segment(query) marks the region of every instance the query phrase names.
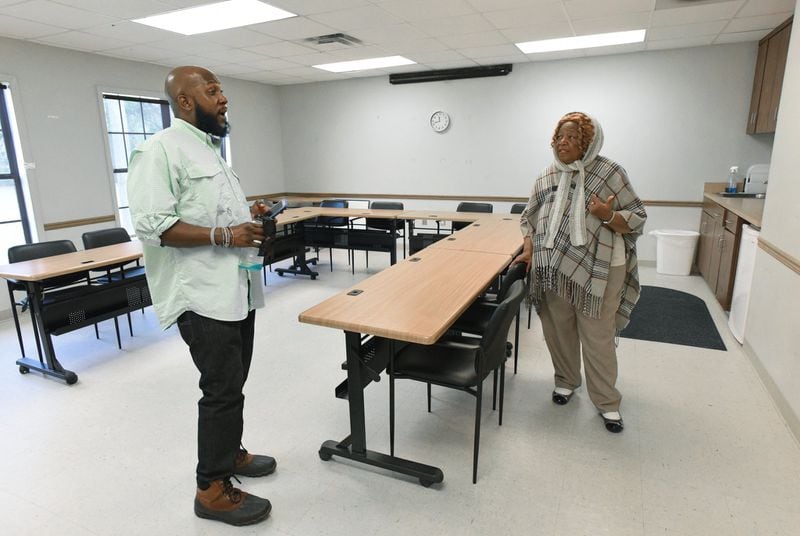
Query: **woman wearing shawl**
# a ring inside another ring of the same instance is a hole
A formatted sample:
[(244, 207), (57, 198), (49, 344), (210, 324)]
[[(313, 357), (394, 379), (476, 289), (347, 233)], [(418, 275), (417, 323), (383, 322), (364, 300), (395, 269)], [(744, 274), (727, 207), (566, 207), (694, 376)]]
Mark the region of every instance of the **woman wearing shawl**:
[(536, 179), (526, 208), (521, 215), (521, 229), (525, 237), (523, 251), (513, 262), (524, 262), (533, 270), (529, 296), (540, 315), (545, 339), (555, 370), (555, 389), (552, 394), (553, 403), (566, 405), (581, 382), (581, 356), (582, 352), (588, 392), (591, 400), (602, 415), (607, 430), (616, 434), (624, 430), (619, 408), (622, 396), (615, 386), (617, 378), (616, 334), (626, 326), (640, 293), (637, 267), (636, 240), (641, 234), (647, 216), (642, 203), (633, 190), (624, 169), (614, 161), (599, 155), (603, 140), (602, 128), (595, 119), (583, 113), (572, 112), (559, 119), (551, 143), (555, 159)]

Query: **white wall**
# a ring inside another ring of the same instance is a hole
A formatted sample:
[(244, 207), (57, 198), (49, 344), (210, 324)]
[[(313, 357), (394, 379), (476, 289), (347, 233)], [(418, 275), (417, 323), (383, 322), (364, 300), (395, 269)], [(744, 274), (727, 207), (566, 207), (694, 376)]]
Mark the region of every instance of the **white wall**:
[[(116, 214), (109, 160), (105, 143), (105, 124), (99, 95), (100, 91), (116, 91), (129, 94), (163, 97), (163, 82), (169, 68), (0, 38), (0, 80), (10, 82), (26, 162), (35, 162), (36, 168), (27, 172), (40, 239), (75, 238), (58, 232), (43, 233), (41, 224)], [(223, 88), (230, 100), (231, 142), (235, 167), (247, 194), (254, 194), (285, 190), (282, 161), (280, 113), (275, 88), (265, 85), (223, 78)], [(76, 228), (65, 234), (80, 235), (85, 229)]]
[[(800, 295), (800, 275), (759, 248), (756, 259), (755, 272), (745, 334), (745, 342), (768, 377), (767, 382), (794, 431), (800, 437), (800, 323), (797, 304)], [(800, 179), (797, 172), (797, 148), (800, 141), (800, 20), (795, 16), (783, 86), (770, 173), (761, 237), (794, 259), (800, 261), (800, 213), (797, 208), (800, 197)]]
[[(703, 181), (724, 180), (730, 165), (743, 167), (769, 161), (772, 137), (745, 135), (757, 44), (749, 43), (515, 65), (512, 74), (503, 77), (391, 86), (386, 76), (279, 88), (283, 121), (284, 151), (287, 181), (293, 191), (528, 196), (533, 176), (553, 158), (548, 143), (555, 123), (563, 113), (577, 109), (592, 113), (602, 122), (607, 140), (603, 153), (626, 166), (639, 196), (644, 199), (700, 201)], [(449, 112), (453, 121), (448, 132), (435, 134), (427, 122), (432, 112), (439, 109)]]
[[(71, 239), (80, 250), (82, 232), (110, 227), (115, 223), (91, 225), (44, 232), (43, 224), (116, 214), (111, 168), (105, 141), (105, 125), (100, 93), (106, 91), (163, 98), (163, 83), (169, 68), (0, 38), (0, 80), (10, 84), (25, 161), (35, 163), (36, 168), (27, 171), (39, 240)], [(271, 86), (221, 77), (223, 88), (230, 101), (231, 143), (234, 166), (248, 195), (286, 191), (282, 159), (280, 111), (276, 89)], [(0, 319), (10, 316), (9, 300), (0, 300)]]

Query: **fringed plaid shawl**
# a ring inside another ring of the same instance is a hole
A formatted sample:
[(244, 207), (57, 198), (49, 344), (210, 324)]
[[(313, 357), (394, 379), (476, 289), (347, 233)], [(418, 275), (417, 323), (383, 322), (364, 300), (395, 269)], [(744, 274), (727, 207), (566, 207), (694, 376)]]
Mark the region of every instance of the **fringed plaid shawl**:
[[(533, 248), (533, 264), (529, 298), (539, 311), (545, 290), (550, 290), (569, 302), (585, 315), (598, 318), (609, 274), (614, 232), (586, 210), (587, 243), (581, 247), (570, 244), (568, 210), (562, 216), (552, 249), (545, 248), (545, 238), (561, 171), (551, 164), (536, 179), (528, 204), (521, 216), (521, 227), (523, 235), (531, 237)], [(647, 216), (643, 205), (630, 185), (626, 172), (618, 163), (599, 155), (595, 160), (586, 166), (585, 193), (584, 206), (588, 206), (588, 201), (594, 192), (604, 202), (610, 195), (614, 196), (613, 209), (626, 220), (632, 232), (623, 234), (626, 257), (626, 274), (623, 292), (616, 316), (616, 330), (621, 330), (628, 324), (631, 313), (640, 295), (636, 249), (636, 239), (641, 235)], [(575, 190), (574, 179), (569, 194), (569, 203)]]

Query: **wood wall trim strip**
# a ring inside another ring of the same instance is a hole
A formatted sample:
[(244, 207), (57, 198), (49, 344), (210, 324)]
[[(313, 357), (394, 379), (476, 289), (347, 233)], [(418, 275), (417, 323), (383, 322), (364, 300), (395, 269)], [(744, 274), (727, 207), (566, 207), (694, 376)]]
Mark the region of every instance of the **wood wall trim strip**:
[(800, 261), (769, 242), (760, 237), (759, 236), (758, 241), (759, 247), (768, 254), (780, 262), (799, 275), (800, 275)]
[(112, 222), (116, 222), (116, 217), (113, 215), (106, 215), (108, 216), (103, 216), (88, 218), (58, 222), (50, 223), (45, 223), (43, 227), (45, 231), (49, 231), (74, 227), (78, 227), (83, 226), (101, 223)]
[[(519, 202), (528, 202), (528, 197), (492, 196), (454, 196), (411, 194), (373, 194), (328, 192), (330, 193), (306, 192), (282, 192), (259, 195), (247, 196), (248, 200), (253, 201), (260, 199), (276, 199), (286, 197), (303, 197), (325, 199), (336, 198), (359, 199), (405, 199), (447, 201), (474, 201)], [(687, 208), (702, 208), (702, 201), (643, 200), (644, 205), (649, 206)]]

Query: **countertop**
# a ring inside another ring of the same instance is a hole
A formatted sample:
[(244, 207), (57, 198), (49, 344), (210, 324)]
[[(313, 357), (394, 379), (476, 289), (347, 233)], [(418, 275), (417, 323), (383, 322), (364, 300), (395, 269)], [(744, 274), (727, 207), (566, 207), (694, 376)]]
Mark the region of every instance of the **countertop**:
[(765, 200), (752, 198), (734, 198), (724, 197), (716, 193), (705, 191), (704, 198), (710, 200), (735, 214), (749, 223), (760, 228), (763, 214)]

